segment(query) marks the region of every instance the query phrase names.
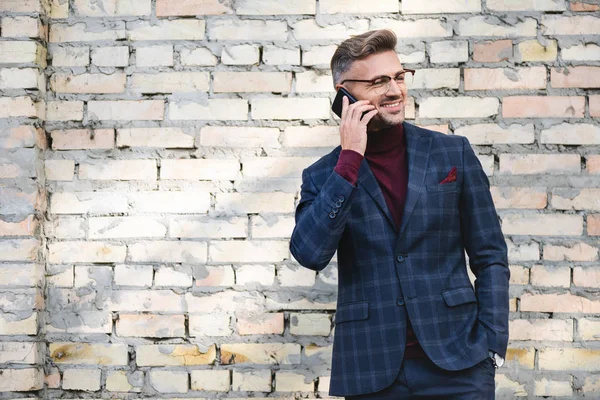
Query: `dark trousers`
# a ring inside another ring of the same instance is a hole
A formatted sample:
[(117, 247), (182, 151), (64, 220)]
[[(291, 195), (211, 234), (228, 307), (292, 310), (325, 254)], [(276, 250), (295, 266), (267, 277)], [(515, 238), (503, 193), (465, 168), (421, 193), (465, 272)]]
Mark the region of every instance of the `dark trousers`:
[(470, 368), (458, 371), (446, 371), (436, 366), (428, 357), (416, 359), (404, 359), (399, 375), (391, 386), (376, 393), (345, 397), (346, 400), (470, 400), (495, 400), (495, 368), (491, 359), (487, 358), (481, 362)]

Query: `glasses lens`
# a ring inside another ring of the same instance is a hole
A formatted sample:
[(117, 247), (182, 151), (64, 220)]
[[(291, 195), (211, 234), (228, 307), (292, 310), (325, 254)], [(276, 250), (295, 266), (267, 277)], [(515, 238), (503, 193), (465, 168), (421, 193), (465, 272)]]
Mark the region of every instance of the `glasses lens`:
[[(408, 71), (399, 76), (396, 80), (397, 85), (400, 86), (405, 86), (410, 87), (410, 86), (413, 82), (413, 73)], [(387, 93), (391, 84), (391, 80), (387, 80), (389, 81), (385, 84), (379, 87), (375, 87), (375, 90), (376, 94), (381, 95)]]

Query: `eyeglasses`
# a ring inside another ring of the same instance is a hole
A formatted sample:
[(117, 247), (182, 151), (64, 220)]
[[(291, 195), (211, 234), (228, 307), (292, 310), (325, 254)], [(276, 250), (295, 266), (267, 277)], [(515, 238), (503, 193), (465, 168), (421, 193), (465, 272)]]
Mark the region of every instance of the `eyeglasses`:
[(378, 95), (382, 95), (388, 91), (392, 79), (400, 86), (407, 85), (411, 85), (413, 81), (415, 70), (409, 69), (405, 69), (394, 76), (393, 78), (389, 76), (381, 76), (375, 79), (371, 80), (364, 80), (348, 79), (341, 82), (340, 85), (344, 84), (346, 82), (360, 82), (368, 84), (368, 89), (373, 91)]

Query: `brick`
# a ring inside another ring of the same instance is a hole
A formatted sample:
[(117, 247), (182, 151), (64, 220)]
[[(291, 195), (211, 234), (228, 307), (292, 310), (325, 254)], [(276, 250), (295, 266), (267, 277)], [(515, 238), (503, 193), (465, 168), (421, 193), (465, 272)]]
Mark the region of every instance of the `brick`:
[(88, 234), (90, 239), (119, 238), (152, 237), (165, 237), (167, 229), (165, 225), (155, 218), (149, 217), (98, 217), (94, 218), (89, 218), (88, 222), (89, 226), (89, 232)]
[(579, 44), (573, 45), (569, 47), (561, 46), (561, 56), (563, 60), (570, 61), (596, 61), (600, 60), (600, 46), (596, 44), (592, 43), (585, 43), (583, 44)]
[(103, 160), (101, 164), (95, 164), (81, 163), (79, 167), (79, 178), (83, 180), (85, 179), (94, 180), (122, 180), (126, 181), (133, 180), (148, 180), (152, 181), (157, 179), (157, 169), (156, 160)]
[(237, 319), (237, 330), (240, 335), (283, 335), (284, 329), (284, 313), (274, 313), (270, 314), (253, 315), (247, 317), (239, 316)]
[(322, 24), (318, 24), (315, 19), (303, 19), (291, 24), (292, 33), (296, 40), (301, 41), (326, 41), (333, 40), (340, 41), (345, 39), (352, 35), (357, 35), (363, 33), (369, 29), (369, 21), (365, 20), (353, 20), (346, 23), (331, 24), (323, 26)]
[(512, 399), (519, 397), (527, 397), (528, 395), (527, 391), (525, 388), (525, 383), (521, 384), (520, 382), (509, 379), (506, 375), (502, 374), (497, 374), (495, 377), (495, 384), (496, 390)]
[(495, 11), (563, 11), (567, 9), (564, 0), (511, 0), (487, 0), (486, 4), (489, 9)]
[(100, 29), (88, 30), (87, 24), (81, 22), (70, 25), (59, 23), (54, 23), (49, 26), (49, 43), (55, 43), (78, 42), (111, 41), (121, 40), (126, 38), (125, 22), (118, 22), (114, 24), (99, 24)]
[(600, 350), (594, 349), (564, 348), (557, 349), (553, 348), (539, 349), (539, 364), (540, 370), (556, 370), (591, 371), (595, 371), (600, 360)]
[(46, 121), (81, 121), (83, 118), (83, 107), (84, 103), (81, 101), (53, 101), (47, 102), (46, 115)]
[(555, 214), (532, 214), (528, 215), (510, 214), (502, 217), (502, 226), (504, 234), (511, 235), (555, 236), (580, 236), (583, 232), (583, 221), (581, 216), (577, 215)]
[(328, 68), (331, 60), (337, 47), (333, 45), (329, 46), (320, 46), (302, 47), (302, 66), (311, 66)]
[(188, 312), (193, 313), (213, 314), (214, 315), (220, 314), (247, 313), (256, 314), (264, 312), (264, 295), (256, 291), (248, 292), (243, 292), (232, 290), (224, 290), (213, 294), (209, 294), (198, 292), (190, 292), (186, 293), (185, 298)]
[(538, 174), (561, 175), (579, 175), (581, 170), (580, 163), (581, 163), (580, 156), (576, 154), (500, 154), (500, 173), (510, 175), (529, 175)]
[(107, 263), (116, 262), (124, 262), (127, 248), (123, 245), (115, 245), (107, 243), (97, 242), (73, 241), (58, 242), (49, 244), (49, 254), (48, 258), (49, 262), (54, 263), (83, 262)]
[(529, 284), (530, 269), (521, 266), (515, 265), (510, 265), (510, 284), (521, 285), (525, 285)]
[(551, 15), (544, 15), (541, 22), (542, 32), (543, 35), (596, 35), (600, 34), (600, 18), (589, 16), (573, 16)]
[(281, 287), (311, 286), (315, 285), (316, 276), (316, 272), (302, 267), (296, 266), (280, 266), (277, 270), (277, 275), (278, 281)]
[(25, 147), (30, 148), (34, 147), (36, 143), (36, 137), (38, 136), (38, 132), (34, 126), (30, 125), (22, 125), (13, 127), (0, 128), (0, 148), (8, 149)]
[(129, 88), (132, 92), (143, 93), (186, 93), (190, 92), (195, 93), (209, 91), (209, 73), (205, 72), (162, 72), (158, 73), (147, 74), (135, 73), (131, 75), (130, 80)]
[[(299, 1), (293, 0), (242, 0), (236, 3), (235, 10), (237, 15), (292, 15), (303, 14), (316, 15), (316, 0), (303, 0)], [(323, 8), (327, 6), (321, 3), (320, 10), (321, 13), (328, 13)]]
[(545, 67), (533, 67), (529, 68), (525, 68), (507, 69), (503, 68), (493, 69), (489, 68), (481, 69), (464, 69), (465, 76), (464, 80), (465, 90), (500, 90), (523, 89), (542, 89), (546, 87), (546, 71)]
[(236, 364), (257, 364), (270, 365), (274, 364), (281, 365), (292, 365), (300, 363), (301, 355), (301, 348), (299, 344), (283, 343), (255, 344), (238, 344), (221, 344), (221, 364), (225, 365)]
[(490, 98), (462, 97), (432, 97), (421, 99), (419, 106), (419, 118), (484, 118), (498, 114), (499, 102), (497, 98)]
[(503, 118), (538, 118), (542, 117), (557, 118), (580, 118), (584, 117), (585, 103), (585, 97), (577, 96), (512, 96), (503, 98)]
[[(452, 63), (467, 62), (469, 58), (468, 41), (441, 41), (439, 42), (434, 42), (430, 44), (429, 53), (431, 63)], [(421, 73), (420, 69), (417, 75)]]
[(205, 146), (242, 148), (247, 147), (261, 147), (278, 148), (281, 146), (278, 140), (279, 134), (279, 129), (275, 128), (243, 127), (207, 126), (201, 129), (200, 136), (200, 145)]
[(397, 1), (393, 0), (382, 0), (370, 3), (359, 0), (345, 0), (341, 1), (337, 0), (319, 0), (319, 12), (323, 14), (337, 14), (342, 13), (354, 14), (377, 13), (399, 13), (399, 5)]
[(260, 47), (256, 45), (239, 45), (233, 46), (223, 47), (221, 55), (221, 62), (226, 65), (254, 65), (260, 63)]
[(152, 23), (145, 21), (139, 21), (127, 22), (127, 39), (134, 41), (158, 40), (162, 41), (169, 40), (204, 40), (205, 36), (206, 22), (201, 19), (190, 19), (160, 20)]
[[(551, 261), (596, 261), (598, 254), (598, 249), (585, 243), (578, 243), (573, 245), (563, 246), (557, 246), (548, 244), (544, 245), (544, 259)], [(588, 227), (589, 225), (589, 216), (588, 218)]]
[(162, 344), (160, 345), (141, 345), (136, 347), (136, 363), (138, 367), (145, 366), (184, 366), (207, 365), (214, 363), (216, 356), (216, 346), (212, 345), (204, 350), (197, 345), (188, 345)]
[(185, 337), (185, 319), (183, 315), (136, 315), (120, 314), (119, 318), (116, 322), (116, 332), (119, 337), (151, 337), (158, 338), (181, 337)]
[(244, 121), (248, 119), (248, 101), (240, 99), (210, 99), (201, 103), (187, 102), (170, 102), (169, 117), (172, 120), (242, 120)]
[(600, 320), (583, 318), (579, 319), (577, 325), (580, 338), (585, 341), (595, 341), (600, 340)]
[(34, 215), (31, 215), (21, 221), (17, 222), (5, 222), (0, 219), (0, 237), (7, 236), (33, 236), (37, 232), (38, 228), (38, 221), (34, 219)]
[(115, 141), (115, 134), (113, 129), (72, 129), (68, 130), (61, 130), (51, 131), (52, 147), (55, 150), (68, 150), (91, 149), (110, 149), (114, 147)]
[(39, 72), (36, 68), (0, 68), (0, 89), (4, 90), (11, 89), (38, 89), (43, 86)]
[(224, 219), (220, 219), (205, 217), (200, 218), (170, 219), (169, 226), (170, 237), (183, 238), (244, 238), (248, 236), (248, 223), (247, 218), (235, 217)]
[(523, 294), (521, 298), (520, 306), (522, 311), (546, 312), (583, 313), (598, 313), (600, 309), (600, 301), (587, 299), (587, 298), (570, 294)]
[(0, 64), (11, 64), (32, 63), (36, 63), (39, 55), (42, 51), (42, 47), (40, 47), (33, 41), (2, 41), (0, 44), (0, 53), (4, 54)]
[(318, 160), (316, 158), (308, 157), (260, 157), (258, 158), (248, 158), (242, 160), (243, 170), (244, 177), (261, 178), (301, 178), (302, 170)]
[(126, 77), (124, 73), (116, 72), (110, 75), (100, 74), (83, 74), (79, 75), (55, 73), (50, 80), (50, 85), (52, 90), (57, 93), (74, 93), (78, 94), (93, 93), (103, 94), (104, 93), (122, 93), (125, 91)]
[(86, 0), (74, 0), (74, 10), (77, 15), (83, 17), (104, 17), (127, 16), (149, 16), (151, 12), (151, 0), (104, 0), (101, 4), (91, 3)]
[(36, 239), (17, 239), (7, 240), (3, 239), (0, 243), (0, 261), (31, 261), (36, 260), (40, 244)]
[(298, 373), (283, 371), (278, 371), (275, 378), (275, 388), (277, 392), (313, 392), (316, 384), (312, 380), (308, 383), (306, 383), (307, 378), (305, 375)]
[(274, 284), (275, 276), (275, 267), (272, 265), (243, 265), (236, 268), (236, 284), (244, 286), (251, 285), (256, 285), (269, 286)]
[(111, 312), (97, 311), (57, 312), (52, 309), (52, 316), (50, 321), (45, 326), (46, 333), (91, 334), (108, 334), (112, 333), (113, 325)]
[(269, 311), (278, 311), (291, 310), (295, 311), (300, 310), (336, 310), (336, 301), (331, 301), (327, 302), (313, 301), (305, 299), (293, 299), (288, 296), (278, 294), (278, 295), (271, 296), (274, 298), (267, 297), (266, 309)]
[(91, 52), (91, 56), (92, 64), (99, 66), (116, 67), (124, 67), (128, 66), (129, 62), (129, 46), (119, 46), (117, 47), (108, 47), (94, 48)]
[(558, 53), (558, 46), (556, 40), (547, 40), (543, 43), (538, 42), (538, 39), (522, 41), (517, 47), (519, 56), (518, 60), (523, 62), (532, 61), (532, 62), (539, 61), (555, 61)]
[(189, 315), (189, 333), (191, 337), (219, 337), (230, 336), (233, 332), (231, 325), (231, 317), (228, 315), (215, 315), (208, 314), (204, 315)]
[(418, 0), (403, 0), (402, 5), (402, 14), (425, 14), (458, 13), (477, 13), (481, 11), (481, 0), (451, 1), (435, 0), (424, 3)]
[(117, 130), (117, 147), (137, 147), (160, 148), (194, 148), (194, 136), (186, 133), (182, 128), (172, 127), (161, 127), (159, 128), (129, 128)]
[(127, 198), (124, 194), (96, 192), (84, 192), (70, 193), (64, 192), (62, 193), (53, 193), (50, 198), (50, 211), (54, 214), (84, 214), (88, 213), (95, 214), (101, 214), (115, 212), (126, 212), (128, 208)]
[(225, 392), (229, 391), (231, 379), (231, 372), (228, 370), (195, 370), (191, 372), (191, 390), (198, 391), (212, 391)]
[(119, 100), (111, 101), (108, 100), (104, 101), (88, 101), (88, 115), (90, 119), (95, 120), (162, 120), (164, 117), (164, 100), (139, 100), (135, 101)]
[(141, 67), (173, 66), (174, 62), (174, 54), (172, 45), (160, 45), (156, 46), (137, 47), (135, 51), (136, 57), (136, 66)]
[(600, 236), (600, 214), (596, 214), (598, 215), (592, 215), (588, 216), (587, 220), (588, 228), (588, 235), (593, 236)]
[(183, 312), (182, 297), (171, 290), (155, 290), (114, 290), (106, 302), (105, 309), (110, 311), (129, 312), (140, 312), (147, 311), (158, 312), (179, 313)]
[(506, 359), (507, 363), (515, 365), (518, 367), (528, 369), (534, 369), (535, 355), (535, 348), (507, 348)]
[(226, 2), (225, 4), (217, 0), (188, 0), (183, 2), (175, 0), (157, 0), (156, 5), (156, 14), (158, 17), (175, 16), (217, 15), (228, 14), (232, 14), (232, 9)]
[(335, 126), (317, 126), (313, 127), (297, 126), (287, 126), (282, 136), (282, 145), (285, 147), (334, 147), (340, 144), (340, 136), (339, 127)]
[(333, 82), (331, 74), (323, 71), (307, 71), (305, 72), (300, 72), (296, 73), (296, 92), (300, 93), (315, 92), (331, 92), (333, 86)]
[(456, 29), (459, 36), (472, 36), (495, 37), (507, 38), (530, 37), (535, 37), (537, 30), (537, 20), (527, 17), (521, 22), (510, 24), (501, 20), (497, 17), (489, 16), (476, 16), (460, 20)]
[(512, 312), (516, 312), (517, 310), (517, 299), (515, 298), (511, 298), (513, 299), (509, 299), (509, 311)]
[(193, 275), (191, 267), (187, 266), (180, 266), (177, 265), (173, 266), (160, 266), (156, 269), (154, 279), (154, 287), (160, 287), (164, 286), (173, 287), (186, 287), (188, 288), (192, 286), (192, 275)]
[(534, 396), (549, 396), (562, 397), (567, 396), (569, 397), (573, 395), (572, 381), (571, 379), (564, 381), (550, 380), (546, 378), (542, 378), (541, 380), (536, 380), (534, 383)]
[(546, 188), (534, 187), (495, 187), (491, 187), (491, 192), (495, 205), (497, 209), (544, 209), (547, 205), (547, 195)]
[(600, 174), (600, 156), (590, 155), (588, 156), (586, 162), (587, 160), (586, 166), (587, 170), (590, 175), (595, 175)]
[(2, 37), (19, 38), (41, 38), (40, 34), (41, 32), (41, 24), (37, 17), (19, 16), (8, 17), (7, 15), (0, 22), (0, 27), (2, 31)]
[(6, 179), (15, 178), (32, 178), (36, 177), (35, 162), (36, 158), (35, 149), (15, 149), (13, 150), (3, 151), (0, 157), (0, 178)]
[[(70, 288), (74, 287), (74, 266), (54, 265), (50, 267), (46, 277), (46, 281), (49, 287), (66, 288)], [(112, 325), (112, 319), (111, 321), (111, 327)]]
[(266, 21), (258, 20), (235, 20), (225, 19), (223, 20), (214, 20), (209, 26), (209, 38), (214, 41), (229, 41), (233, 40), (240, 41), (286, 41), (288, 35), (286, 22), (270, 20)]
[(533, 124), (522, 125), (516, 124), (512, 124), (505, 127), (495, 124), (476, 124), (460, 127), (454, 130), (454, 134), (467, 137), (471, 144), (475, 145), (516, 144), (530, 144), (535, 142), (535, 132)]
[(273, 192), (271, 193), (216, 193), (216, 205), (215, 210), (220, 213), (235, 214), (279, 213), (293, 212), (294, 208), (294, 195), (286, 193)]
[(573, 270), (573, 282), (575, 286), (586, 287), (590, 287), (592, 288), (600, 286), (600, 269), (595, 267), (575, 267)]
[(197, 48), (193, 49), (181, 48), (180, 51), (180, 61), (182, 65), (207, 66), (213, 66), (218, 64), (218, 58), (214, 55), (210, 49), (204, 48)]
[(564, 123), (559, 125), (555, 125), (541, 132), (540, 142), (543, 143), (559, 144), (574, 145), (595, 145), (600, 144), (600, 128), (594, 125), (588, 124), (570, 124)]
[(186, 263), (206, 263), (207, 257), (207, 244), (202, 242), (168, 241), (145, 241), (132, 244), (129, 247), (129, 252), (132, 261), (141, 262), (153, 261), (157, 262)]
[(106, 382), (106, 390), (114, 392), (141, 392), (144, 379), (144, 373), (140, 371), (130, 373), (127, 371), (112, 371), (107, 373)]
[(293, 230), (295, 225), (295, 220), (293, 217), (275, 216), (256, 216), (252, 218), (252, 238), (288, 238)]
[(24, 392), (40, 390), (44, 388), (44, 375), (42, 370), (35, 368), (28, 368), (24, 369), (3, 369), (2, 374), (0, 377), (0, 391), (5, 392)]
[(198, 180), (234, 180), (240, 178), (240, 164), (238, 160), (228, 159), (198, 159), (176, 160), (165, 160), (161, 160), (160, 180), (171, 179)]
[(127, 365), (128, 355), (127, 344), (87, 343), (54, 342), (49, 344), (50, 357), (54, 363), (59, 364), (101, 365)]
[(554, 208), (562, 210), (587, 210), (600, 211), (600, 189), (590, 188), (577, 189), (573, 188), (558, 188), (553, 190), (552, 205)]
[[(400, 49), (397, 53), (398, 57), (404, 65), (411, 64), (420, 64), (425, 62), (425, 47), (423, 43), (411, 44), (406, 44), (402, 44)], [(458, 52), (458, 56), (460, 56), (460, 52)]]
[(237, 391), (256, 391), (269, 392), (272, 390), (271, 378), (272, 380), (271, 370), (261, 370), (241, 371), (233, 370), (233, 377), (232, 390)]
[(570, 287), (571, 279), (571, 269), (568, 267), (549, 267), (541, 265), (536, 265), (531, 268), (531, 284), (535, 286), (548, 287), (562, 287), (566, 288)]
[(153, 266), (135, 265), (116, 265), (114, 271), (114, 280), (116, 285), (135, 286), (148, 287), (152, 285), (153, 277)]
[(63, 381), (62, 388), (65, 390), (71, 390), (94, 391), (100, 390), (101, 369), (96, 368), (94, 369), (67, 369), (63, 371)]
[(187, 371), (172, 371), (150, 370), (149, 373), (149, 384), (152, 388), (161, 393), (188, 393), (189, 377)]
[(36, 364), (40, 362), (40, 348), (38, 343), (32, 342), (0, 342), (0, 362), (4, 364), (8, 363), (23, 364)]
[(33, 312), (30, 316), (20, 320), (14, 320), (14, 317), (6, 318), (4, 317), (4, 313), (0, 313), (0, 335), (10, 336), (19, 335), (36, 335), (38, 332), (38, 326), (37, 313)]
[(90, 47), (58, 47), (54, 45), (49, 48), (52, 58), (52, 65), (58, 67), (65, 67), (88, 66), (90, 63)]
[(232, 287), (235, 283), (235, 275), (232, 266), (210, 266), (204, 267), (200, 266), (195, 269), (195, 275), (196, 279), (194, 285), (197, 287), (214, 287), (218, 286), (225, 287)]
[(42, 274), (40, 270), (40, 266), (33, 264), (2, 264), (0, 267), (0, 286), (37, 286), (40, 282)]
[(310, 314), (290, 313), (290, 333), (293, 335), (329, 336), (331, 329), (331, 317), (327, 314), (320, 314), (312, 313)]
[(289, 98), (285, 99), (265, 98), (252, 99), (252, 119), (272, 119), (277, 120), (300, 119), (329, 119), (330, 107), (329, 99), (323, 98)]
[(279, 262), (285, 260), (289, 255), (289, 245), (282, 241), (232, 241), (216, 242), (214, 241), (210, 243), (209, 255), (210, 253), (210, 261), (215, 262)]
[(300, 65), (300, 48), (286, 48), (274, 46), (264, 46), (262, 58), (263, 58), (263, 63), (267, 65)]
[(498, 62), (511, 60), (513, 56), (513, 45), (512, 40), (498, 40), (496, 41), (491, 41), (474, 43), (473, 52), (473, 61), (480, 62)]
[(554, 67), (551, 71), (551, 83), (552, 87), (559, 88), (600, 88), (600, 67), (580, 66), (567, 68), (569, 70), (559, 70)]
[(394, 19), (372, 19), (370, 29), (389, 29), (393, 31), (399, 39), (435, 37), (451, 37), (453, 34), (452, 26), (448, 23), (439, 19), (420, 19), (412, 21), (401, 21)]
[(412, 83), (409, 87), (409, 89), (440, 89), (445, 88), (458, 89), (460, 85), (460, 69), (456, 68), (451, 68), (447, 69), (420, 69), (415, 75)]
[(215, 93), (219, 92), (224, 93), (238, 92), (242, 93), (247, 92), (270, 92), (287, 93), (291, 91), (292, 73), (266, 72), (215, 72), (214, 79), (213, 89)]
[(5, 11), (15, 13), (38, 13), (42, 12), (41, 3), (37, 0), (4, 0), (0, 5), (0, 11)]
[(133, 192), (127, 193), (127, 198), (131, 206), (131, 211), (149, 213), (168, 213), (183, 214), (196, 213), (205, 214), (210, 208), (210, 193), (206, 192), (190, 190), (185, 191), (145, 192)]
[(4, 97), (0, 99), (0, 119), (4, 118), (25, 117), (30, 117), (37, 118), (38, 111), (35, 104), (31, 98), (27, 97), (16, 97), (12, 98)]
[(571, 12), (572, 11), (579, 12), (596, 11), (600, 10), (600, 5), (585, 3), (584, 1), (586, 0), (580, 2), (578, 1), (571, 0), (570, 5)]

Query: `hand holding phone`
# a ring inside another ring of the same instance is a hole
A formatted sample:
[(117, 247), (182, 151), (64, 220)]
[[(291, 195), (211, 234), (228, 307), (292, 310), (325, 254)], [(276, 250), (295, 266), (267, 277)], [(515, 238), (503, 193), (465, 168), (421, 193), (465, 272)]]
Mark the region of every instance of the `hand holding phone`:
[(343, 88), (340, 88), (332, 105), (332, 110), (341, 118), (340, 127), (341, 145), (343, 150), (352, 150), (364, 155), (366, 149), (367, 137), (367, 125), (372, 118), (379, 112), (368, 100), (358, 100)]

